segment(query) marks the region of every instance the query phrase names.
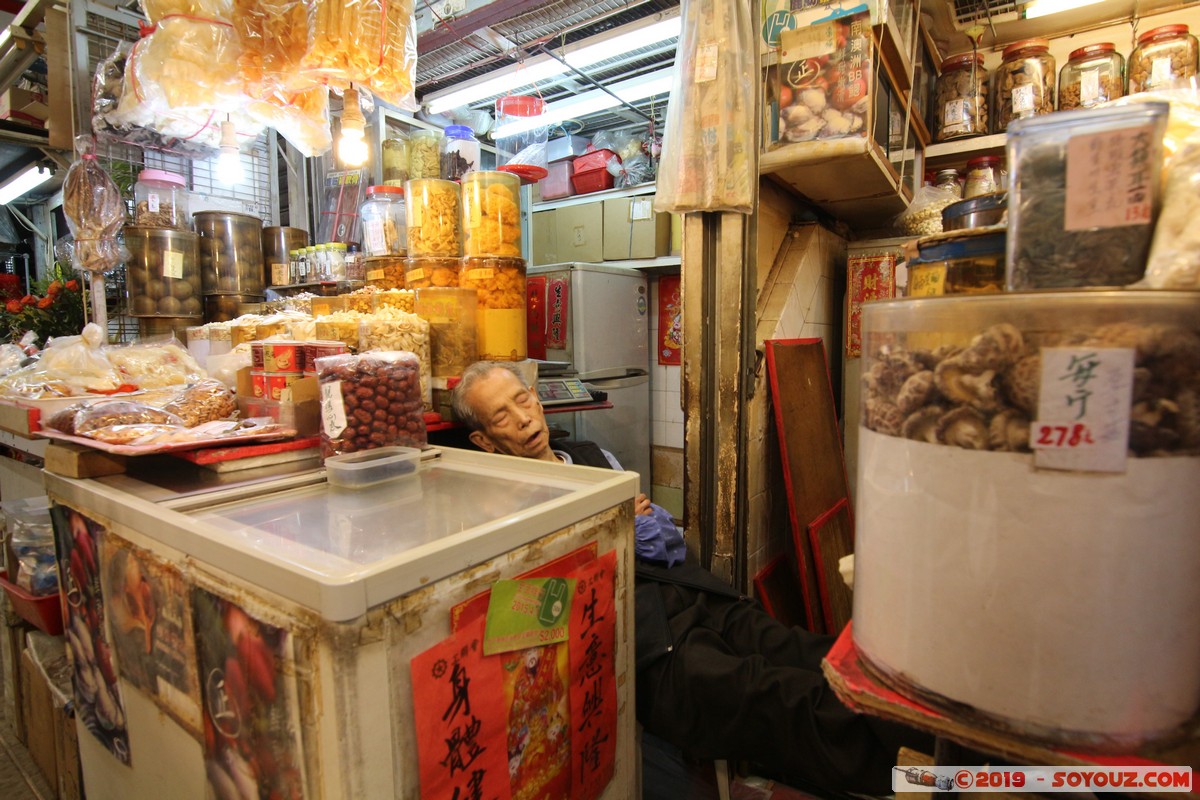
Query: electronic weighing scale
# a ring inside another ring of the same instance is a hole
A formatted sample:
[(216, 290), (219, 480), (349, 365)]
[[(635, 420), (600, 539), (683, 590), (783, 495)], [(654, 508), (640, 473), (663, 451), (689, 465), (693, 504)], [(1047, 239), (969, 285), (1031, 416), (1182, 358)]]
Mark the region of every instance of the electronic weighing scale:
[(539, 378), (537, 382), (537, 389), (538, 397), (543, 406), (586, 403), (592, 402), (592, 396), (579, 378)]

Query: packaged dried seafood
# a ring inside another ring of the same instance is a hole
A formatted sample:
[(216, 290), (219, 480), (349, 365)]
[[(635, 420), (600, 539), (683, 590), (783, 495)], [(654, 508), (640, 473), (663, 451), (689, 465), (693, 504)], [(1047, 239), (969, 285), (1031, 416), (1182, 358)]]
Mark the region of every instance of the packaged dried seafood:
[(95, 159), (95, 140), (89, 135), (80, 135), (75, 142), (77, 159), (68, 170), (63, 186), (63, 210), (74, 238), (72, 258), (74, 268), (96, 274), (104, 273), (118, 266), (127, 258), (128, 254), (117, 238), (125, 219), (125, 206), (117, 186)]
[(139, 98), (149, 103), (151, 108), (162, 110), (192, 109), (210, 114), (214, 111), (225, 113), (240, 109), (246, 100), (238, 67), (238, 41), (232, 27), (225, 19), (210, 17), (170, 15), (158, 22), (154, 32), (138, 41), (129, 58), (126, 70), (132, 72)]
[(344, 3), (339, 0), (317, 0), (312, 5), (311, 38), (303, 62), (306, 71), (335, 88), (344, 89), (352, 84), (368, 88), (382, 101), (413, 112), (419, 108), (414, 92), (417, 51), (415, 22), (411, 0), (366, 0), (354, 3)]
[(190, 428), (211, 421), (237, 417), (237, 402), (229, 388), (219, 381), (206, 379), (188, 386), (172, 400), (164, 406), (163, 410), (180, 418), (185, 426)]
[(110, 361), (118, 370), (128, 383), (144, 388), (150, 388), (187, 384), (207, 377), (204, 370), (178, 341), (172, 338), (165, 341), (140, 343), (106, 348), (105, 353)]

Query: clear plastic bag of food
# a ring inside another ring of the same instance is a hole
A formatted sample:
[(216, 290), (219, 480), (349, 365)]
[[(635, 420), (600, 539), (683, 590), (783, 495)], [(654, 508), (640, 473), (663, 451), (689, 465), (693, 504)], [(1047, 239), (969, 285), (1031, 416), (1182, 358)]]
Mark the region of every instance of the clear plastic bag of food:
[(949, 205), (963, 198), (952, 188), (946, 188), (930, 185), (924, 185), (915, 192), (913, 200), (905, 211), (896, 217), (894, 225), (903, 235), (926, 236), (943, 232), (942, 210)]
[(307, 49), (309, 33), (309, 15), (303, 0), (233, 0), (232, 22), (241, 48), (238, 63), (245, 85), (246, 92), (251, 98), (266, 99), (278, 93), (290, 94), (313, 87), (311, 79), (301, 74), (301, 63)]
[(89, 392), (114, 392), (121, 388), (124, 382), (119, 372), (103, 353), (104, 332), (98, 325), (90, 322), (79, 336), (53, 337), (35, 362), (14, 371), (0, 380), (0, 393), (25, 397), (67, 397), (83, 395)]
[(416, 355), (420, 364), (421, 395), (426, 409), (432, 409), (431, 360), (429, 323), (418, 315), (393, 308), (382, 308), (375, 313), (365, 316), (360, 324), (358, 348), (360, 353), (379, 351), (407, 351)]
[(649, 181), (653, 176), (653, 165), (649, 157), (639, 152), (622, 160), (614, 156), (606, 163), (606, 168), (614, 177), (614, 188), (622, 188), (636, 186)]
[(312, 157), (329, 151), (332, 147), (328, 91), (322, 86), (280, 96), (273, 95), (261, 100), (250, 100), (246, 106), (246, 112), (260, 124), (273, 128), (306, 157)]
[(1200, 225), (1195, 224), (1200, 211), (1200, 137), (1197, 137), (1174, 156), (1168, 166), (1163, 205), (1156, 227), (1144, 278), (1137, 286), (1160, 289), (1200, 289)]
[(751, 213), (758, 176), (753, 167), (755, 119), (755, 96), (745, 88), (758, 85), (757, 34), (752, 25), (750, 5), (719, 0), (683, 0), (681, 12), (684, 22), (668, 109), (655, 205), (659, 212), (727, 211)]
[(380, 99), (399, 108), (415, 111), (419, 108), (414, 92), (417, 56), (415, 19), (411, 0), (366, 0), (347, 4), (340, 0), (315, 0), (311, 7), (311, 36), (303, 64), (309, 74), (341, 90), (352, 84), (368, 88)]
[(176, 415), (164, 410), (140, 402), (119, 400), (114, 400), (87, 405), (74, 412), (74, 418), (70, 426), (72, 434), (86, 436), (100, 429), (121, 425), (148, 424), (159, 424), (182, 425), (182, 420)]
[(237, 417), (238, 407), (233, 392), (220, 381), (213, 379), (206, 379), (185, 387), (173, 400), (163, 406), (163, 410), (179, 417), (185, 426), (189, 428), (211, 421)]
[(104, 273), (120, 265), (129, 254), (117, 239), (125, 219), (125, 206), (117, 186), (96, 160), (94, 138), (88, 134), (75, 137), (76, 159), (69, 168), (63, 184), (63, 209), (74, 238), (73, 265), (76, 269), (94, 273)]
[(130, 423), (101, 427), (83, 433), (80, 435), (113, 445), (141, 445), (163, 443), (169, 437), (175, 437), (175, 441), (190, 441), (186, 427), (180, 424), (164, 423)]
[(233, 27), (219, 19), (199, 17), (169, 16), (158, 23), (153, 33), (138, 42), (128, 60), (127, 71), (132, 72), (139, 99), (143, 99), (157, 113), (190, 109), (224, 113), (239, 110), (246, 100), (238, 65), (239, 48)]
[(125, 382), (134, 384), (142, 388), (152, 388), (193, 383), (209, 376), (179, 341), (173, 338), (159, 341), (145, 341), (123, 346), (115, 346), (107, 349), (106, 356), (125, 378)]
[(16, 585), (35, 596), (45, 596), (57, 593), (58, 589), (58, 572), (56, 555), (52, 545), (48, 552), (22, 555), (18, 556), (18, 564), (15, 581)]
[(322, 428), (321, 437), (323, 457), (394, 445), (424, 447), (427, 441), (420, 385), (420, 360), (414, 353), (401, 351), (381, 352), (356, 355), (343, 354), (317, 358), (316, 365), (321, 392)]
[(232, 0), (140, 0), (143, 10), (150, 22), (156, 24), (165, 18), (171, 16), (193, 17), (218, 20), (228, 22), (232, 20), (234, 9)]

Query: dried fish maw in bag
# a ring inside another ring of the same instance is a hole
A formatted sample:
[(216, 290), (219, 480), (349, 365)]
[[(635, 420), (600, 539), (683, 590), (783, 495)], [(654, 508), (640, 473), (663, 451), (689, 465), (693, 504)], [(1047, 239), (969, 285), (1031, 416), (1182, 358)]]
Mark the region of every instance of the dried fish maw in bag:
[(69, 168), (63, 184), (63, 210), (75, 240), (72, 257), (74, 268), (95, 273), (106, 272), (121, 264), (129, 254), (117, 239), (125, 219), (125, 206), (117, 186), (96, 160), (94, 139), (89, 134), (75, 138), (77, 158)]
[(287, 100), (272, 96), (262, 100), (252, 100), (246, 107), (247, 112), (261, 123), (274, 128), (306, 157), (312, 157), (329, 151), (332, 147), (332, 138), (330, 126), (328, 92), (324, 87), (317, 87), (288, 96)]
[(274, 2), (259, 2), (255, 0), (234, 0), (233, 23), (241, 51), (238, 61), (246, 92), (251, 97), (265, 100), (276, 94), (285, 95), (312, 88), (313, 80), (301, 73), (301, 63), (307, 49), (309, 34), (309, 15), (305, 4), (297, 0), (278, 0)]
[(233, 16), (233, 0), (141, 0), (142, 9), (151, 23), (155, 24), (169, 17), (192, 17), (230, 22)]
[(214, 19), (172, 16), (162, 20), (152, 35), (142, 42), (131, 57), (138, 94), (153, 103), (159, 99), (168, 110), (201, 109), (228, 112), (240, 108), (246, 100), (237, 63), (239, 51), (236, 35), (230, 23)]
[(343, 4), (337, 0), (317, 0), (312, 7), (312, 36), (303, 62), (306, 72), (341, 90), (353, 84), (369, 88), (381, 101), (413, 111), (417, 108), (414, 89), (416, 61), (416, 30), (411, 0), (352, 0)]

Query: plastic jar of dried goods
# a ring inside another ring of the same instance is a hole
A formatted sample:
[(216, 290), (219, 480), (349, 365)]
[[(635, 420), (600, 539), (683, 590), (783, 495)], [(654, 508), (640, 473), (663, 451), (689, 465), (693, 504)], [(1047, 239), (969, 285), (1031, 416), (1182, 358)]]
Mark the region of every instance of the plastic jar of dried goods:
[(442, 136), (441, 132), (422, 129), (412, 131), (409, 135), (409, 156), (408, 179), (440, 178), (440, 144)]
[(406, 209), (404, 190), (401, 186), (384, 185), (367, 187), (367, 197), (359, 210), (362, 228), (362, 243), (365, 254), (369, 257), (392, 255), (404, 256), (407, 248)]
[(441, 154), (441, 178), (449, 180), (462, 180), (467, 173), (479, 169), (481, 161), (480, 144), (469, 127), (460, 125), (452, 125), (446, 127), (440, 150)]
[(181, 175), (156, 169), (147, 169), (140, 172), (134, 187), (136, 207), (135, 214), (135, 226), (190, 230), (192, 223), (189, 205), (189, 194), (185, 188), (185, 180)]
[(955, 169), (939, 170), (936, 174), (935, 187), (941, 189), (957, 194), (956, 199), (961, 199), (962, 195), (962, 187), (959, 181), (959, 172)]
[(963, 53), (945, 59), (942, 63), (942, 72), (937, 79), (935, 93), (936, 127), (935, 138), (940, 142), (963, 137), (988, 134), (987, 70), (983, 66), (984, 58), (982, 53)]
[(963, 194), (964, 198), (970, 198), (1002, 190), (1004, 186), (1002, 167), (1002, 158), (998, 156), (981, 156), (969, 160), (967, 164), (967, 174)]
[(1068, 62), (1060, 73), (1058, 102), (1060, 111), (1080, 108), (1089, 108), (1097, 104), (1121, 97), (1124, 92), (1124, 58), (1117, 52), (1114, 43), (1099, 43), (1076, 49), (1070, 53)]
[(526, 263), (520, 258), (467, 257), (462, 259), (459, 285), (463, 288), (477, 290), (477, 340), (478, 358), (483, 360), (516, 361), (525, 360), (527, 353), (527, 326), (526, 322), (527, 300)]
[(993, 128), (998, 133), (1006, 130), (1010, 121), (1051, 113), (1054, 109), (1054, 96), (1056, 77), (1056, 61), (1049, 51), (1049, 43), (1047, 39), (1037, 38), (1015, 42), (1004, 49), (1001, 64), (992, 75), (995, 99), (996, 122)]
[(511, 173), (495, 171), (479, 171), (468, 174), (462, 181), (464, 252), (467, 256), (519, 257), (521, 253), (520, 204), (520, 179)]
[(458, 257), (461, 253), (460, 208), (460, 187), (456, 182), (437, 179), (410, 179), (405, 186), (408, 205), (407, 233), (408, 255), (416, 257), (423, 256)]
[(383, 181), (385, 185), (391, 186), (402, 187), (409, 176), (409, 136), (401, 131), (390, 135), (382, 144)]
[(1190, 85), (1197, 74), (1198, 62), (1197, 38), (1190, 34), (1187, 25), (1177, 24), (1158, 27), (1140, 35), (1136, 47), (1129, 58), (1129, 93), (1175, 88), (1184, 88)]

